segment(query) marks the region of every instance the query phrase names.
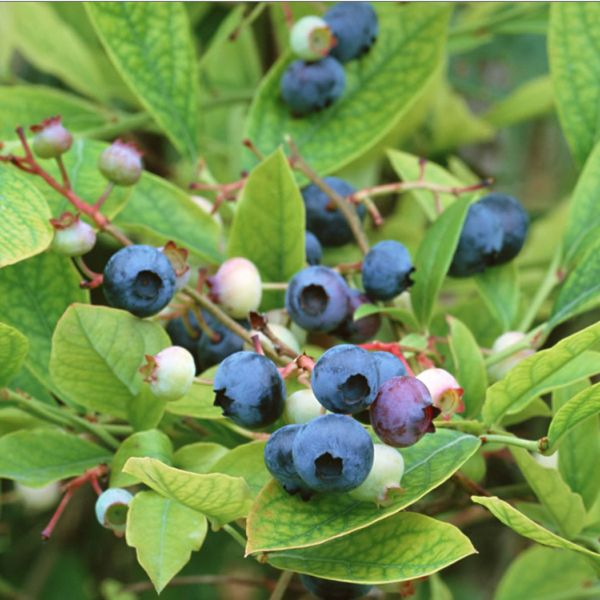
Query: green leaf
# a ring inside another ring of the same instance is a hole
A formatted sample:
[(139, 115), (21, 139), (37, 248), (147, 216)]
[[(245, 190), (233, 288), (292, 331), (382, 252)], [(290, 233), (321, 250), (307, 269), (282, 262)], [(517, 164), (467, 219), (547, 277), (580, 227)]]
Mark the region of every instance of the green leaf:
[(548, 42), (550, 69), (559, 118), (574, 157), (580, 167), (584, 164), (598, 138), (598, 124), (600, 120), (600, 82), (597, 75), (600, 70), (600, 48), (595, 37), (595, 27), (600, 19), (600, 6), (596, 3), (551, 3)]
[(127, 473), (133, 475), (161, 495), (194, 510), (204, 513), (215, 527), (219, 527), (233, 520), (246, 517), (252, 505), (253, 499), (247, 484), (242, 478), (228, 476), (217, 473), (204, 475), (191, 473), (170, 467), (153, 458), (130, 458), (123, 469)]
[(143, 383), (139, 392), (130, 399), (126, 406), (127, 415), (127, 419), (135, 431), (139, 432), (156, 428), (160, 422), (164, 414), (167, 403), (167, 401), (156, 396), (147, 383)]
[(404, 324), (411, 330), (419, 330), (419, 324), (413, 313), (405, 309), (393, 307), (385, 307), (374, 304), (365, 303), (357, 308), (353, 315), (353, 320), (355, 321), (372, 314), (381, 314), (387, 316), (391, 319)]
[(294, 548), (270, 554), (267, 561), (275, 567), (327, 578), (358, 583), (384, 583), (414, 579), (432, 574), (476, 552), (468, 538), (456, 527), (416, 513), (407, 512), (398, 514), (341, 538), (319, 545), (306, 548)]
[[(177, 401), (167, 403), (166, 410), (171, 413), (180, 415), (189, 416), (201, 419), (223, 419), (223, 410), (218, 406), (214, 406), (215, 394), (212, 385), (200, 385), (194, 384), (186, 396)], [(201, 374), (201, 377), (207, 379), (213, 379), (219, 365), (215, 365)]]
[(0, 165), (0, 268), (13, 264), (42, 252), (50, 245), (53, 235), (53, 230), (49, 220), (51, 216), (49, 208), (44, 198), (33, 183), (31, 177), (18, 171), (15, 167)]
[(135, 548), (138, 561), (150, 578), (159, 594), (169, 582), (189, 561), (192, 551), (200, 550), (207, 533), (207, 518), (191, 509), (151, 491), (138, 492), (130, 503), (127, 521), (126, 540), (128, 545)]
[(264, 459), (264, 449), (267, 441), (259, 441), (241, 445), (231, 450), (214, 464), (210, 470), (212, 473), (220, 473), (234, 477), (242, 477), (248, 485), (253, 496), (257, 496), (263, 487), (270, 481), (272, 477), (266, 467)]
[(127, 404), (141, 391), (142, 377), (138, 370), (143, 363), (145, 354), (154, 355), (172, 344), (164, 330), (153, 322), (136, 318), (128, 312), (104, 307), (75, 304), (70, 307), (58, 324), (54, 333), (50, 361), (50, 371), (55, 384), (84, 407), (120, 418), (127, 417)]
[(596, 304), (600, 298), (600, 279), (598, 275), (600, 271), (600, 241), (592, 246), (576, 267), (570, 272), (562, 285), (553, 305), (551, 314), (546, 327), (548, 332), (558, 324), (568, 319), (587, 307), (591, 303)]
[[(397, 122), (423, 89), (439, 67), (444, 47), (450, 6), (437, 4), (396, 6), (383, 4), (378, 6), (380, 30), (377, 40), (368, 54), (359, 60), (344, 64), (347, 82), (344, 94), (330, 107), (316, 114), (296, 119), (281, 99), (280, 80), (285, 69), (294, 58), (289, 52), (272, 68), (259, 88), (248, 117), (245, 136), (253, 141), (263, 153), (270, 153), (282, 142), (286, 134), (291, 135), (305, 158), (319, 174), (326, 175), (351, 162), (378, 142)], [(247, 166), (254, 164), (252, 157), (248, 156)]]
[(209, 473), (212, 469), (213, 465), (229, 452), (229, 449), (219, 444), (206, 442), (200, 442), (184, 446), (175, 452), (173, 456), (173, 466), (186, 471), (190, 471), (201, 474)]
[(51, 429), (20, 430), (0, 438), (0, 477), (16, 480), (25, 485), (36, 488), (42, 487), (54, 481), (83, 474), (85, 470), (110, 461), (112, 455), (106, 450), (78, 436)]
[[(244, 257), (252, 261), (259, 270), (262, 280), (268, 282), (286, 282), (304, 267), (305, 261), (304, 239), (305, 223), (304, 203), (290, 167), (281, 147), (253, 169), (244, 185), (234, 218), (228, 249), (228, 257)], [(283, 306), (283, 291), (263, 299), (263, 307), (267, 299), (265, 308), (273, 308)]]
[(519, 363), (500, 381), (489, 388), (483, 410), (483, 419), (488, 426), (500, 421), (506, 412), (516, 412), (525, 406), (529, 400), (553, 389), (564, 386), (584, 378), (598, 371), (593, 369), (593, 354), (581, 355), (600, 339), (600, 324), (596, 324), (563, 339), (552, 348), (538, 352), (526, 358)]
[(10, 406), (0, 409), (0, 437), (20, 430), (26, 430), (46, 428), (54, 428), (55, 426), (20, 409)]
[(581, 496), (571, 491), (557, 470), (552, 468), (547, 468), (541, 465), (525, 450), (512, 447), (511, 451), (520, 470), (541, 503), (547, 510), (556, 524), (561, 535), (572, 540), (583, 528), (585, 521), (585, 508)]
[(9, 382), (18, 372), (22, 365), (28, 350), (28, 342), (26, 337), (17, 330), (0, 322), (0, 389), (6, 386)]
[(532, 546), (521, 553), (511, 564), (498, 585), (494, 600), (548, 600), (559, 597), (577, 599), (579, 591), (586, 588), (589, 582), (595, 580), (595, 574), (594, 570), (585, 559), (572, 552), (553, 550), (538, 546)]
[(514, 413), (512, 412), (507, 413), (501, 422), (503, 427), (509, 427), (515, 424), (521, 423), (534, 417), (552, 417), (552, 411), (546, 402), (541, 398), (536, 398), (529, 402), (524, 408), (519, 411)]
[(478, 344), (468, 327), (455, 317), (448, 316), (447, 319), (450, 329), (449, 343), (454, 362), (454, 374), (457, 380), (465, 389), (462, 399), (465, 406), (464, 418), (472, 418), (478, 416), (485, 398), (488, 383), (488, 379), (483, 357)]
[[(561, 434), (558, 420), (553, 430), (553, 438), (558, 433), (558, 467), (563, 478), (573, 491), (581, 495), (587, 509), (591, 508), (597, 498), (600, 487), (600, 469), (596, 468), (600, 461), (600, 438), (598, 434), (600, 426), (600, 417), (596, 414), (583, 419), (579, 424), (571, 428), (567, 423), (563, 422), (570, 429)], [(580, 392), (589, 389), (589, 381), (583, 381), (576, 384), (554, 391), (552, 397), (552, 404), (555, 414)], [(577, 401), (579, 411), (588, 403), (594, 405), (594, 400), (588, 401), (584, 404)], [(600, 413), (600, 400), (596, 404)], [(561, 413), (560, 421), (566, 414)], [(577, 408), (572, 411), (577, 413)]]
[(163, 433), (157, 430), (146, 431), (135, 433), (123, 441), (119, 449), (116, 453), (112, 461), (109, 487), (128, 487), (140, 483), (137, 478), (122, 471), (123, 468), (128, 459), (132, 457), (149, 457), (157, 459), (166, 464), (170, 465), (173, 454), (173, 449), (170, 439)]
[(533, 540), (543, 545), (555, 548), (560, 548), (577, 552), (591, 559), (599, 570), (600, 568), (600, 555), (590, 551), (583, 547), (573, 543), (547, 530), (525, 516), (516, 509), (506, 502), (496, 497), (482, 497), (472, 496), (472, 501), (487, 508), (503, 523), (519, 534), (525, 537)]
[(261, 491), (247, 521), (248, 546), (247, 553), (316, 545), (369, 526), (396, 513), (409, 506), (445, 481), (475, 453), (480, 445), (479, 438), (449, 430), (441, 429), (432, 435), (427, 435), (416, 444), (401, 451), (405, 464), (405, 470), (401, 483), (405, 494), (395, 496), (393, 504), (387, 507), (376, 507), (375, 503), (357, 501), (345, 494), (316, 494), (308, 503), (295, 496), (289, 496), (275, 480)]
[(133, 233), (140, 234), (159, 245), (171, 240), (189, 250), (191, 254), (203, 260), (207, 260), (213, 263), (220, 263), (223, 258), (219, 249), (220, 227), (213, 217), (196, 205), (189, 195), (170, 182), (157, 176), (144, 172), (140, 181), (135, 187), (128, 203), (115, 220), (115, 224)]
[(8, 267), (0, 268), (0, 318), (7, 324), (17, 329), (27, 337), (29, 344), (29, 349), (24, 363), (28, 370), (48, 388), (53, 391), (58, 392), (50, 377), (49, 368), (52, 335), (58, 321), (71, 303), (88, 301), (89, 293), (79, 288), (81, 277), (69, 259), (49, 252)]
[(520, 306), (520, 290), (516, 263), (512, 260), (510, 263), (492, 268), (488, 268), (484, 273), (476, 275), (474, 279), (481, 295), (491, 314), (502, 327), (503, 333), (513, 328)]
[(430, 589), (430, 600), (453, 600), (453, 595), (449, 587), (444, 582), (438, 574), (434, 574), (428, 578)]
[(188, 160), (195, 162), (199, 152), (199, 87), (196, 69), (196, 60), (186, 11), (181, 2), (132, 3), (92, 2), (86, 4), (88, 14), (115, 67), (140, 101), (154, 117), (174, 145)]

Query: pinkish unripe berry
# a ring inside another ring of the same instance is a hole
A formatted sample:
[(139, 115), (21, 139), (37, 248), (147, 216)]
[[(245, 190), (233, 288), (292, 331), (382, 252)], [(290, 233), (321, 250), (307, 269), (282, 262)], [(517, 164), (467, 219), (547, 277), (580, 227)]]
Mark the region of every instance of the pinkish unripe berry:
[(464, 412), (465, 408), (462, 398), (464, 391), (460, 386), (454, 376), (442, 369), (436, 368), (430, 368), (417, 375), (417, 379), (426, 385), (431, 395), (434, 405), (440, 409), (442, 418), (448, 422), (454, 413)]
[(318, 60), (328, 55), (331, 48), (336, 45), (337, 41), (328, 25), (322, 18), (315, 16), (305, 16), (297, 21), (292, 28), (290, 36), (290, 44), (293, 52), (306, 61), (313, 61)]
[[(492, 382), (499, 381), (522, 360), (535, 353), (534, 349), (529, 348), (521, 350), (497, 363), (488, 368), (488, 374)], [(521, 332), (507, 332), (496, 339), (492, 347), (492, 353), (500, 352), (506, 349), (520, 341), (526, 336)]]
[(98, 167), (101, 173), (110, 181), (118, 185), (127, 187), (136, 184), (141, 176), (143, 167), (141, 159), (142, 154), (133, 143), (125, 143), (117, 139), (110, 147), (103, 151), (98, 160)]
[(184, 348), (177, 346), (171, 346), (154, 356), (146, 355), (147, 363), (138, 370), (145, 376), (144, 381), (149, 383), (151, 391), (158, 397), (168, 402), (178, 400), (187, 394), (192, 386), (195, 373), (195, 364), (194, 359), (190, 352)]
[(213, 277), (208, 278), (207, 283), (211, 290), (210, 296), (216, 303), (220, 304), (227, 313), (234, 318), (239, 319), (247, 317), (249, 312), (258, 310), (262, 297), (262, 284), (260, 275), (255, 265), (245, 258), (237, 257), (225, 261)]
[(52, 243), (52, 249), (58, 254), (71, 257), (80, 256), (87, 253), (94, 247), (96, 240), (96, 235), (93, 228), (88, 224), (80, 219), (79, 215), (74, 215), (69, 212), (64, 212), (59, 219), (49, 219), (55, 231)]
[(95, 511), (98, 522), (103, 526), (107, 528), (112, 529), (117, 537), (122, 537), (125, 531), (127, 518), (128, 506), (133, 497), (127, 490), (120, 488), (109, 488), (98, 497), (95, 507)]
[(42, 120), (41, 125), (34, 125), (29, 128), (35, 135), (33, 141), (33, 152), (40, 158), (45, 159), (56, 158), (69, 150), (73, 142), (73, 138), (70, 132), (62, 125), (61, 116), (57, 116)]

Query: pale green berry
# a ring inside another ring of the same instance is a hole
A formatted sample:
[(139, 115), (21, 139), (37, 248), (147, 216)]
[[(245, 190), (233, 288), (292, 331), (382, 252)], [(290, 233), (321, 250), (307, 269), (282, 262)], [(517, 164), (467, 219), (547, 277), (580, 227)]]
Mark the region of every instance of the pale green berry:
[[(488, 374), (491, 382), (495, 382), (500, 380), (522, 360), (535, 353), (535, 349), (523, 349), (495, 364), (488, 368)], [(502, 351), (523, 339), (526, 335), (521, 332), (507, 332), (496, 339), (492, 347), (492, 352), (495, 353)]]
[(109, 488), (98, 497), (95, 507), (95, 511), (98, 522), (103, 526), (113, 530), (115, 534), (120, 537), (124, 534), (126, 525), (128, 506), (133, 497), (131, 493), (124, 489), (118, 488)]
[(288, 424), (304, 424), (324, 413), (324, 409), (310, 389), (303, 389), (295, 392), (288, 397), (283, 415), (284, 421)]
[(291, 30), (290, 39), (290, 45), (293, 52), (306, 61), (316, 61), (328, 55), (331, 48), (336, 44), (336, 40), (328, 25), (322, 18), (315, 16), (305, 16), (296, 22)]
[(71, 257), (80, 256), (87, 253), (94, 247), (96, 240), (96, 235), (93, 228), (88, 224), (80, 219), (78, 215), (74, 215), (70, 212), (66, 212), (58, 219), (51, 219), (50, 221), (55, 231), (52, 243), (52, 249), (58, 254)]
[(73, 142), (73, 138), (70, 132), (62, 125), (60, 116), (48, 118), (44, 120), (41, 125), (35, 125), (30, 127), (31, 131), (35, 133), (33, 141), (33, 152), (40, 158), (45, 159), (56, 158), (69, 150)]
[(140, 178), (142, 174), (142, 163), (141, 158), (142, 154), (133, 143), (125, 143), (117, 140), (109, 147), (103, 151), (98, 160), (98, 167), (101, 173), (110, 181), (118, 185), (127, 187), (135, 184)]
[(171, 346), (154, 356), (146, 355), (147, 363), (139, 369), (144, 376), (152, 391), (157, 397), (169, 402), (179, 400), (188, 393), (192, 386), (195, 374), (195, 363), (192, 354), (184, 348), (177, 346)]
[(234, 318), (239, 319), (247, 317), (249, 312), (258, 310), (262, 297), (262, 283), (260, 275), (255, 265), (250, 261), (241, 257), (235, 257), (224, 262), (213, 277), (208, 278), (207, 282), (211, 290), (210, 295), (211, 299), (222, 306), (227, 313)]

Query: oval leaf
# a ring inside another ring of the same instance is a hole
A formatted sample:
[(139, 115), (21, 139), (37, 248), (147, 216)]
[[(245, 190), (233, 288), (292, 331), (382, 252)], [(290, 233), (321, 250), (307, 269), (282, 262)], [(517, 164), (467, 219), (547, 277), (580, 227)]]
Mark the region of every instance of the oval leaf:
[(18, 372), (22, 365), (28, 350), (28, 342), (26, 337), (17, 330), (0, 322), (0, 389), (6, 386), (9, 382)]
[(483, 273), (476, 275), (474, 279), (479, 291), (491, 314), (501, 326), (503, 332), (511, 330), (514, 325), (520, 306), (520, 291), (516, 263), (512, 261), (504, 265), (490, 268)]
[(229, 449), (219, 444), (207, 442), (199, 442), (192, 444), (188, 444), (177, 450), (173, 456), (173, 466), (183, 470), (190, 471), (201, 474), (205, 474), (209, 472), (217, 461), (228, 453)]
[[(167, 403), (166, 410), (171, 413), (181, 415), (194, 417), (200, 419), (223, 419), (223, 410), (218, 406), (214, 406), (215, 394), (212, 385), (194, 384), (188, 393), (182, 399), (172, 402)], [(217, 370), (217, 365), (208, 369), (201, 374), (201, 378), (212, 380)]]

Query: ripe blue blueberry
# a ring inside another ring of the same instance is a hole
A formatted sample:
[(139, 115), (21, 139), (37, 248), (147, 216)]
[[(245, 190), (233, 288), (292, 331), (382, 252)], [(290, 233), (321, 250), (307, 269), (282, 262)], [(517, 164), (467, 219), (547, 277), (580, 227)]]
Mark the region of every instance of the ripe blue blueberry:
[(265, 447), (264, 454), (265, 465), (273, 477), (281, 484), (285, 491), (292, 495), (298, 492), (304, 500), (308, 500), (312, 494), (310, 490), (299, 476), (293, 461), (292, 450), (294, 441), (298, 432), (302, 429), (302, 425), (287, 425), (274, 432), (269, 438)]
[(282, 414), (285, 408), (286, 392), (283, 380), (274, 363), (266, 357), (254, 352), (242, 351), (234, 354), (225, 359), (219, 366), (214, 376), (215, 406), (221, 407), (224, 415), (238, 425), (252, 429), (262, 428), (275, 422)]
[(320, 264), (322, 257), (322, 248), (321, 244), (315, 235), (311, 231), (306, 231), (305, 236), (305, 250), (306, 260), (308, 264), (312, 266)]
[(293, 446), (293, 457), (296, 468), (300, 476), (309, 487), (317, 491), (338, 493), (349, 491), (358, 487), (367, 477), (373, 464), (374, 456), (373, 443), (365, 428), (356, 421), (348, 416), (336, 414), (328, 414), (318, 417), (303, 426), (296, 436)]
[[(202, 334), (197, 344), (196, 354), (197, 360), (200, 366), (200, 371), (204, 371), (222, 361), (235, 353), (242, 351), (244, 342), (240, 337), (224, 325), (206, 313), (202, 312), (204, 319), (211, 331), (218, 336), (218, 340), (212, 340), (207, 334)], [(250, 326), (247, 320), (237, 322), (249, 331)]]
[(368, 407), (374, 400), (377, 395), (379, 384), (379, 375), (376, 363), (369, 352), (357, 346), (346, 344), (329, 348), (316, 362), (311, 378), (311, 384), (313, 392), (321, 404), (331, 412), (346, 414), (356, 413)]
[(497, 265), (506, 263), (515, 258), (523, 246), (527, 235), (529, 224), (529, 216), (521, 203), (514, 197), (502, 194), (494, 193), (481, 198), (477, 203), (483, 205), (492, 211), (501, 224), (503, 232), (503, 238), (501, 248), (497, 255), (493, 257), (491, 264)]
[(380, 386), (378, 394), (370, 409), (371, 423), (376, 434), (387, 445), (400, 448), (411, 446), (420, 440), (426, 432), (435, 433), (433, 419), (440, 414), (440, 410), (433, 405), (432, 399), (427, 387), (420, 381), (414, 377), (407, 376), (390, 378)]
[(113, 530), (116, 536), (121, 537), (125, 532), (128, 506), (133, 497), (131, 493), (124, 489), (118, 488), (109, 488), (102, 493), (98, 498), (95, 505), (95, 513), (98, 521), (102, 526)]
[(503, 231), (502, 224), (493, 210), (484, 204), (477, 202), (470, 206), (462, 229), (457, 247), (449, 269), (449, 275), (456, 277), (466, 277), (484, 272), (487, 266), (493, 264), (502, 249), (503, 239)]
[(281, 80), (281, 91), (283, 99), (295, 115), (299, 116), (317, 112), (328, 107), (343, 94), (346, 84), (346, 78), (344, 69), (337, 59), (327, 56), (315, 62), (306, 62), (300, 59), (290, 64), (285, 71)]
[(167, 257), (157, 249), (146, 245), (131, 245), (123, 248), (112, 256), (105, 267), (103, 279), (103, 286), (104, 294), (110, 306), (128, 311), (141, 318), (158, 314), (171, 300), (175, 291), (176, 275)]
[[(310, 184), (301, 190), (306, 210), (306, 228), (315, 235), (322, 245), (326, 247), (334, 247), (341, 246), (353, 240), (353, 234), (346, 218), (341, 211), (331, 206), (332, 201), (323, 191), (314, 184)], [(338, 194), (343, 198), (354, 193), (356, 189), (349, 183), (337, 177), (325, 177), (324, 181)], [(360, 219), (364, 219), (366, 209), (362, 203), (357, 208), (357, 213)]]
[(300, 578), (302, 583), (311, 594), (323, 600), (355, 600), (367, 595), (373, 586), (365, 584), (359, 584), (325, 579), (305, 574), (301, 574)]
[(330, 50), (330, 54), (344, 63), (357, 58), (367, 53), (376, 40), (379, 30), (378, 19), (371, 3), (367, 2), (340, 2), (327, 11), (323, 17), (337, 40), (337, 44)]
[(286, 290), (285, 305), (291, 319), (302, 328), (312, 332), (327, 332), (334, 329), (346, 318), (348, 302), (348, 287), (343, 277), (328, 267), (320, 266), (311, 266), (297, 273), (289, 283)]
[(374, 245), (364, 258), (362, 268), (362, 282), (368, 296), (375, 300), (389, 300), (397, 296), (412, 285), (410, 275), (414, 270), (408, 251), (404, 245), (399, 242), (391, 240), (386, 240)]
[(332, 333), (340, 337), (345, 341), (355, 344), (361, 344), (374, 337), (381, 327), (381, 319), (379, 314), (372, 314), (354, 321), (354, 314), (357, 309), (364, 304), (371, 304), (370, 300), (362, 291), (355, 289), (349, 289), (348, 298), (348, 314), (344, 320)]
[(407, 374), (406, 367), (398, 357), (389, 352), (381, 351), (371, 352), (371, 355), (377, 364), (379, 375), (379, 387), (386, 381), (394, 377), (406, 376)]
[[(170, 319), (166, 327), (166, 331), (170, 338), (173, 345), (182, 347), (188, 350), (194, 356), (196, 356), (198, 343), (203, 334), (193, 310), (189, 310), (187, 314), (188, 321), (192, 330), (196, 334), (192, 337), (184, 323), (183, 317), (178, 317), (174, 319)], [(199, 370), (199, 361), (196, 359), (197, 370)]]

